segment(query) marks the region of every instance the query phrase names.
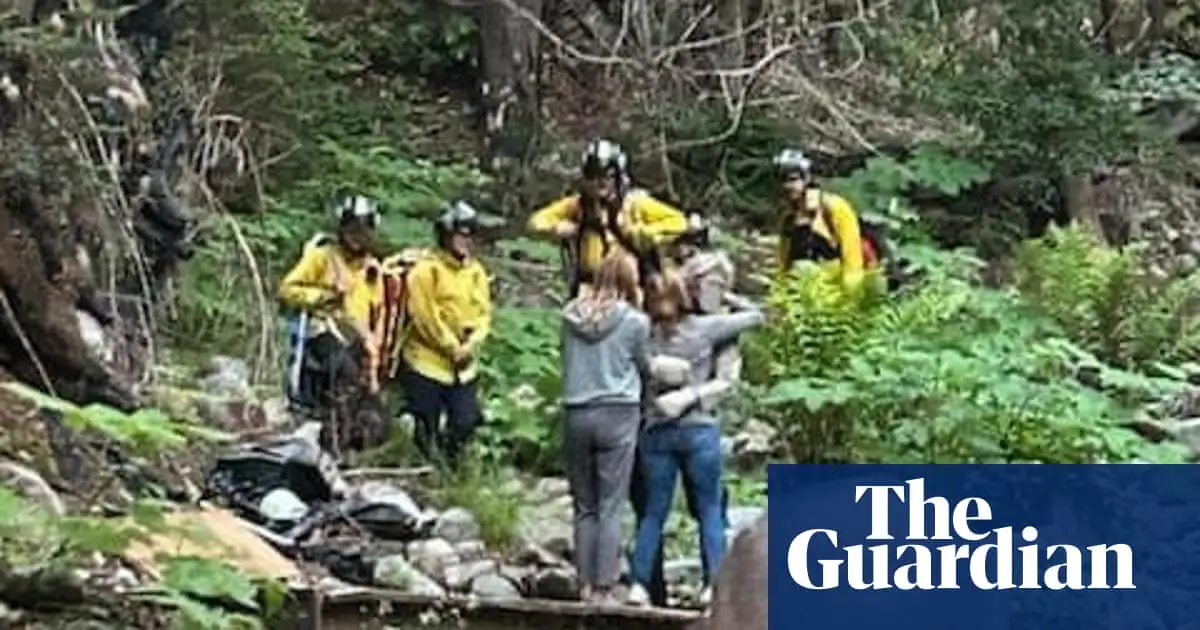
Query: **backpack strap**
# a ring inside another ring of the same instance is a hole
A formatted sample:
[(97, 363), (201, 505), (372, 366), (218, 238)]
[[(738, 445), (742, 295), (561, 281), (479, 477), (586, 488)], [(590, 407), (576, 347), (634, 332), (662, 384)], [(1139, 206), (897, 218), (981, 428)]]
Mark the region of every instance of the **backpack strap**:
[(818, 201), (817, 201), (820, 214), (834, 242), (837, 246), (840, 256), (840, 244), (837, 238), (837, 226), (833, 218), (832, 211), (827, 202), (826, 193), (818, 188), (817, 193)]
[(317, 233), (305, 244), (304, 251), (308, 251), (310, 249), (327, 246), (334, 243), (334, 238), (330, 235), (323, 233)]
[[(883, 267), (884, 253), (881, 249), (882, 245), (878, 245), (868, 237), (866, 225), (857, 214), (855, 218), (859, 226), (860, 237), (859, 237), (864, 269)], [(832, 232), (836, 232), (836, 227), (833, 222), (832, 212), (827, 203), (824, 191), (818, 191), (820, 208), (823, 219)], [(866, 248), (870, 248), (869, 253)]]

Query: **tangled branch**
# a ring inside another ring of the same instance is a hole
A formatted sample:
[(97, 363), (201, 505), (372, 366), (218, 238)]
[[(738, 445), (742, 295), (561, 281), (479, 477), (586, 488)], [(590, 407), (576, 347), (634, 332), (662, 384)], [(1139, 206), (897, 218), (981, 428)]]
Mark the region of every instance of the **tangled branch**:
[[(621, 85), (620, 95), (634, 100), (634, 111), (650, 113), (656, 129), (666, 129), (673, 109), (687, 104), (720, 102), (726, 122), (721, 130), (701, 138), (659, 138), (659, 150), (664, 154), (725, 143), (738, 135), (749, 111), (799, 103), (814, 104), (865, 149), (876, 149), (825, 85), (844, 82), (864, 68), (866, 49), (856, 30), (874, 16), (885, 15), (893, 0), (855, 1), (851, 15), (831, 20), (824, 7), (768, 3), (759, 14), (747, 20), (730, 20), (722, 11), (730, 7), (715, 3), (654, 4), (625, 0), (619, 19), (606, 40), (592, 29), (593, 42), (569, 41), (552, 26), (514, 0), (490, 0), (499, 3), (537, 31), (565, 63), (598, 68)], [(850, 53), (831, 65), (821, 43), (834, 37)]]

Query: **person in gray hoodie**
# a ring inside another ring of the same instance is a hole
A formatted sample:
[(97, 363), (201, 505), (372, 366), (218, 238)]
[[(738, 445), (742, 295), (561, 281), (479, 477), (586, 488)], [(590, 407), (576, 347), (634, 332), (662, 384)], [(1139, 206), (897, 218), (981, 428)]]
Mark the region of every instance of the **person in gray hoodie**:
[[(694, 499), (700, 533), (700, 548), (706, 588), (711, 586), (725, 551), (724, 519), (722, 513), (722, 456), (719, 419), (703, 405), (705, 385), (711, 381), (714, 370), (714, 349), (765, 321), (762, 311), (749, 301), (727, 294), (737, 312), (711, 315), (695, 315), (685, 281), (676, 271), (667, 271), (647, 294), (646, 307), (652, 321), (649, 352), (652, 357), (671, 357), (684, 362), (683, 369), (654, 366), (647, 390), (650, 397), (640, 441), (642, 470), (645, 486), (645, 512), (639, 524), (632, 566), (633, 584), (627, 602), (640, 606), (649, 602), (649, 586), (666, 519), (672, 504), (677, 478), (682, 470), (689, 495)], [(701, 596), (706, 600), (709, 589)]]
[(619, 558), (621, 542), (620, 509), (629, 485), (641, 415), (643, 376), (651, 368), (646, 350), (650, 329), (649, 318), (636, 307), (640, 296), (636, 258), (618, 249), (603, 261), (595, 274), (592, 286), (566, 306), (563, 313), (562, 346), (562, 396), (566, 414), (564, 453), (575, 515), (575, 559), (581, 586), (581, 597), (587, 601), (612, 601), (612, 592), (620, 576)]

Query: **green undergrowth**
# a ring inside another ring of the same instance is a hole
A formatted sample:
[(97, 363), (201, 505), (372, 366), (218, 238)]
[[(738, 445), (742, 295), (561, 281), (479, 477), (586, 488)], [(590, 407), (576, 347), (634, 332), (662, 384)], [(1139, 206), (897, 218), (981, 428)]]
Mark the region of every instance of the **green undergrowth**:
[(522, 495), (520, 482), (510, 469), (482, 462), (476, 457), (466, 459), (459, 471), (442, 471), (433, 482), (433, 495), (437, 503), (444, 508), (461, 507), (470, 511), (480, 524), (482, 540), (492, 549), (502, 551), (512, 551), (521, 540), (522, 509), (527, 506), (527, 498)]
[[(209, 546), (222, 544), (208, 532), (173, 526), (165, 518), (172, 506), (156, 498), (135, 498), (122, 517), (88, 516), (90, 505), (75, 513), (61, 516), (39, 501), (8, 488), (0, 488), (0, 554), (6, 568), (52, 575), (88, 565), (95, 554), (121, 556), (135, 545), (148, 542), (151, 536), (172, 536)], [(268, 621), (281, 613), (286, 590), (281, 584), (253, 579), (234, 567), (221, 561), (182, 555), (159, 554), (155, 559), (161, 568), (161, 580), (139, 587), (130, 596), (135, 604), (157, 607), (172, 617), (174, 627), (184, 630), (249, 630), (265, 628)], [(7, 383), (4, 388), (34, 404), (44, 411), (59, 414), (67, 426), (78, 433), (112, 441), (127, 455), (145, 461), (172, 456), (201, 442), (227, 443), (232, 437), (211, 429), (172, 419), (159, 411), (146, 409), (129, 415), (101, 405), (78, 406), (15, 383)], [(100, 489), (120, 482), (114, 470), (102, 472), (111, 479), (98, 481)]]
[[(1091, 327), (1047, 316), (1039, 294), (983, 288), (969, 277), (980, 264), (964, 254), (942, 255), (923, 283), (890, 300), (871, 303), (855, 302), (818, 274), (801, 274), (776, 288), (768, 299), (780, 315), (750, 343), (747, 372), (752, 387), (761, 393), (761, 415), (781, 433), (789, 461), (984, 463), (1076, 463), (1144, 461), (1181, 462), (1186, 453), (1175, 445), (1152, 445), (1124, 427), (1147, 405), (1183, 391), (1188, 385), (1185, 366), (1144, 370), (1118, 363), (1120, 356), (1102, 353), (1114, 341)], [(1095, 268), (1041, 266), (1031, 262), (1024, 273), (1050, 281), (1072, 282), (1056, 273), (1088, 274)], [(1056, 308), (1075, 313), (1085, 312), (1086, 298), (1067, 304), (1070, 295), (1057, 294)], [(1125, 332), (1126, 325), (1104, 329)]]

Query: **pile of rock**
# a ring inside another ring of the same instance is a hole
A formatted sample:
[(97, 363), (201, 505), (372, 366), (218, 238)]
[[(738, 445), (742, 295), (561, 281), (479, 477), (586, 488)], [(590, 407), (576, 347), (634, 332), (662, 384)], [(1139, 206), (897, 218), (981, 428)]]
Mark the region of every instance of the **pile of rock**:
[[(290, 436), (244, 445), (221, 457), (208, 479), (205, 498), (231, 508), (286, 555), (321, 567), (343, 582), (430, 596), (461, 594), (486, 599), (532, 598), (570, 600), (578, 598), (578, 584), (573, 565), (573, 512), (567, 480), (548, 476), (531, 483), (515, 482), (510, 494), (522, 503), (518, 540), (503, 551), (487, 547), (478, 518), (463, 506), (445, 506), (441, 511), (419, 503), (409, 485), (392, 479), (347, 483), (353, 474), (341, 473), (316, 443), (317, 424), (309, 423)], [(191, 410), (211, 424), (235, 432), (258, 429), (279, 430), (290, 423), (283, 405), (256, 402), (248, 383), (250, 370), (239, 360), (215, 356), (190, 401)], [(726, 439), (727, 456), (745, 466), (758, 467), (775, 449), (777, 442), (772, 428), (753, 418), (739, 419), (731, 438)], [(680, 606), (692, 603), (701, 589), (701, 563), (693, 544), (680, 544), (689, 554), (668, 558), (666, 572), (672, 601)], [(685, 542), (695, 540), (694, 527), (688, 520), (672, 520), (672, 526), (682, 529), (668, 535)], [(731, 508), (732, 531), (758, 514), (757, 508)], [(627, 510), (625, 532), (634, 531), (632, 510)]]
[(449, 506), (441, 511), (420, 505), (403, 485), (379, 479), (350, 484), (315, 441), (320, 426), (309, 422), (291, 435), (257, 444), (243, 445), (219, 458), (206, 483), (206, 498), (233, 509), (250, 526), (289, 557), (324, 566), (330, 574), (348, 583), (390, 588), (413, 594), (436, 596), (457, 593), (492, 599), (531, 597), (554, 599), (574, 599), (579, 589), (568, 559), (571, 532), (569, 499), (562, 480), (545, 480), (537, 486), (543, 495), (562, 492), (558, 500), (538, 501), (538, 509), (527, 512), (523, 538), (528, 541), (509, 553), (488, 549), (482, 538), (482, 528), (476, 516), (462, 506)]
[(374, 562), (373, 581), (376, 586), (392, 588), (414, 594), (439, 596), (451, 593), (469, 594), (481, 599), (498, 600), (531, 597), (549, 599), (573, 599), (577, 597), (578, 587), (574, 572), (566, 561), (535, 544), (527, 544), (515, 554), (507, 555), (489, 550), (480, 538), (479, 526), (467, 509), (451, 508), (440, 516), (433, 537), (409, 542), (401, 551), (382, 556)]

